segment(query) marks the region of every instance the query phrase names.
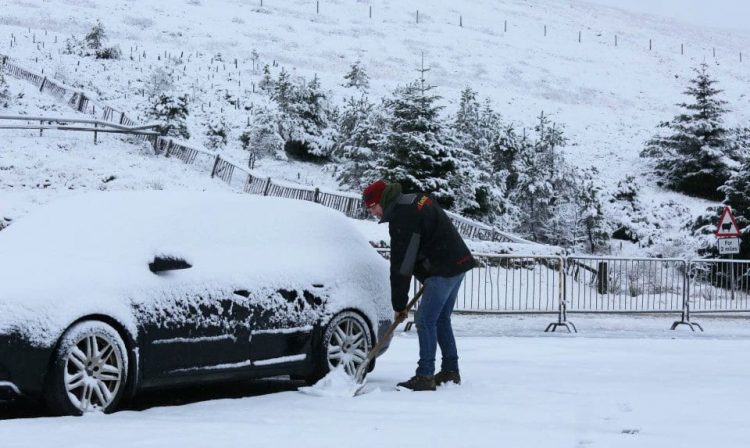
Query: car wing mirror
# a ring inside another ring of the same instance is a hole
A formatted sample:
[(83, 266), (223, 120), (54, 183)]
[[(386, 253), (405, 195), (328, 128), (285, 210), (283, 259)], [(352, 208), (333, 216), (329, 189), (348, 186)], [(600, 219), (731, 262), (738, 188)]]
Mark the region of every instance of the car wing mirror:
[(156, 274), (163, 272), (175, 270), (187, 269), (193, 266), (183, 259), (177, 257), (165, 256), (156, 256), (153, 261), (149, 263), (149, 267), (150, 271)]

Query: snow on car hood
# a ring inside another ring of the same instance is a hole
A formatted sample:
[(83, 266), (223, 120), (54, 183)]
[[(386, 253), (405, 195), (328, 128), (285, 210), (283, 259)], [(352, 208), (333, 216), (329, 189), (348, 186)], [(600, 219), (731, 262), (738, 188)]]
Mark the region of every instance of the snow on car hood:
[[(380, 257), (342, 214), (310, 202), (226, 193), (122, 192), (96, 192), (73, 197), (50, 204), (27, 216), (0, 233), (0, 333), (17, 330), (42, 346), (52, 343), (70, 323), (85, 315), (101, 313), (115, 317), (135, 334), (136, 328), (131, 307), (133, 299), (149, 301), (182, 289), (246, 289), (324, 285), (329, 294), (329, 309), (333, 312), (355, 305), (376, 322), (390, 317), (387, 262)], [(189, 269), (155, 276), (147, 267), (157, 255), (183, 258), (193, 266)]]

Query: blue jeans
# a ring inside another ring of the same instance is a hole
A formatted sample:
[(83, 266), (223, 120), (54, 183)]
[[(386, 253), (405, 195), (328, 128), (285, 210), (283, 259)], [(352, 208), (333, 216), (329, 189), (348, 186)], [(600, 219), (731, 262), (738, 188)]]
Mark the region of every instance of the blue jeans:
[(424, 292), (415, 317), (417, 327), (420, 349), (420, 358), (416, 374), (420, 376), (430, 376), (435, 374), (435, 360), (438, 343), (442, 354), (442, 370), (459, 372), (457, 349), (451, 323), (451, 316), (461, 283), (465, 275), (463, 273), (453, 277), (443, 277), (435, 276), (427, 278), (424, 283)]

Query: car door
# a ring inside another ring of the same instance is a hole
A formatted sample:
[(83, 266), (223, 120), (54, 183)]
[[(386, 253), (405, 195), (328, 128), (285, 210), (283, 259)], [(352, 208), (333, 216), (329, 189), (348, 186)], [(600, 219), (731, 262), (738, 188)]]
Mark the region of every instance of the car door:
[(184, 376), (219, 373), (239, 372), (250, 369), (249, 353), (250, 347), (251, 309), (248, 298), (234, 293), (230, 285), (223, 285), (219, 282), (213, 285), (192, 281), (190, 269), (172, 271), (158, 279), (163, 281), (160, 287), (138, 300), (133, 301), (134, 312), (139, 328), (139, 345), (142, 375), (145, 383), (163, 378), (173, 379)]
[(320, 321), (325, 303), (325, 292), (322, 285), (294, 288), (268, 289), (251, 293), (248, 290), (250, 301), (252, 326), (250, 348), (250, 358), (255, 369), (272, 368), (276, 365), (306, 361), (311, 352), (312, 335), (316, 324)]

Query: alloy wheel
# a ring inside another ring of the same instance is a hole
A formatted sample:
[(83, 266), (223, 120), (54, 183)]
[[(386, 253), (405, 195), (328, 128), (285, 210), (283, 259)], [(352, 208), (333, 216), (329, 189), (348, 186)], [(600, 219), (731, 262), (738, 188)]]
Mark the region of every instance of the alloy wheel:
[(342, 365), (348, 375), (354, 376), (358, 368), (366, 359), (369, 349), (369, 340), (366, 326), (360, 320), (350, 316), (346, 316), (335, 324), (335, 328), (331, 334), (328, 346), (327, 358), (330, 370)]
[(71, 403), (82, 412), (88, 412), (106, 409), (114, 400), (122, 384), (125, 374), (124, 369), (125, 363), (117, 346), (117, 342), (102, 334), (87, 334), (75, 341), (65, 361), (64, 378), (65, 387)]

